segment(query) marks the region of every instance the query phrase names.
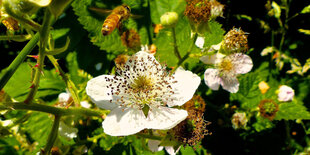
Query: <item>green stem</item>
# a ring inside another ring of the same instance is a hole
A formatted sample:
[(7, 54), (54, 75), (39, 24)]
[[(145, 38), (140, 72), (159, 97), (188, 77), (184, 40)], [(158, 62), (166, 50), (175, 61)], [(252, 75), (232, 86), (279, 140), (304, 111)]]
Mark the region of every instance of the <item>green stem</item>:
[(176, 34), (174, 26), (172, 29), (173, 43), (174, 49), (174, 53), (179, 60), (180, 62), (181, 60), (182, 59), (178, 49), (176, 38)]
[(80, 108), (72, 107), (74, 108), (64, 108), (56, 107), (40, 104), (34, 103), (30, 104), (26, 104), (23, 102), (7, 102), (9, 103), (4, 103), (0, 104), (0, 110), (27, 110), (43, 112), (48, 113), (55, 115), (59, 115), (63, 116), (70, 115), (81, 115), (92, 116), (101, 117), (103, 114), (104, 116), (104, 111), (96, 110), (92, 109)]
[(26, 35), (15, 35), (11, 36), (5, 35), (0, 36), (0, 40), (11, 40), (19, 42), (23, 42), (27, 40), (30, 40), (32, 38), (30, 34)]
[(179, 59), (178, 66), (182, 65), (182, 64), (189, 56), (194, 46), (198, 36), (198, 33), (195, 33), (194, 38), (193, 36), (193, 41), (189, 48), (189, 49), (184, 57), (180, 60)]
[(135, 135), (139, 137), (146, 138), (156, 140), (162, 140), (163, 138), (163, 137), (146, 134), (138, 133)]
[(36, 45), (39, 39), (39, 33), (33, 36), (33, 37), (22, 50), (14, 60), (9, 66), (6, 70), (3, 76), (1, 77), (0, 82), (0, 90), (5, 86), (8, 81), (12, 76), (15, 72), (19, 66), (25, 59), (30, 53), (32, 50)]
[(44, 62), (45, 56), (45, 49), (49, 32), (51, 23), (52, 21), (52, 15), (49, 10), (50, 9), (46, 9), (45, 12), (42, 28), (40, 31), (40, 40), (39, 53), (37, 61), (37, 66), (35, 74), (34, 79), (32, 82), (32, 85), (27, 97), (25, 101), (24, 102), (28, 104), (31, 103), (37, 92), (39, 85), (41, 75), (43, 71)]
[(57, 61), (52, 55), (48, 55), (49, 60), (50, 60), (56, 69), (59, 73), (59, 74), (65, 82), (66, 86), (68, 89), (72, 97), (75, 104), (80, 104), (80, 100), (78, 96), (78, 92), (76, 87), (74, 83), (66, 76), (64, 72), (59, 65)]
[(48, 140), (43, 152), (43, 155), (50, 154), (50, 152), (53, 146), (56, 139), (57, 139), (59, 127), (60, 120), (61, 116), (57, 115), (55, 115), (54, 123), (53, 124), (52, 129), (49, 135)]

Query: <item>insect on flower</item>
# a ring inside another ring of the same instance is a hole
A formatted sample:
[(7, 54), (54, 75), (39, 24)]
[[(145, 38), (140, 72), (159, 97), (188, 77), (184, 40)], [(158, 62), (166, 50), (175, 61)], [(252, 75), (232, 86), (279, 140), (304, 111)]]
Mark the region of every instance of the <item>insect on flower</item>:
[[(112, 12), (108, 15), (103, 24), (102, 27), (101, 31), (103, 36), (106, 36), (112, 33), (115, 28), (120, 28), (121, 24), (123, 21), (128, 19), (131, 15), (131, 9), (128, 5), (122, 4), (124, 5), (118, 6), (112, 10)], [(89, 9), (96, 12), (101, 13), (107, 13), (108, 11), (103, 9), (91, 7)]]

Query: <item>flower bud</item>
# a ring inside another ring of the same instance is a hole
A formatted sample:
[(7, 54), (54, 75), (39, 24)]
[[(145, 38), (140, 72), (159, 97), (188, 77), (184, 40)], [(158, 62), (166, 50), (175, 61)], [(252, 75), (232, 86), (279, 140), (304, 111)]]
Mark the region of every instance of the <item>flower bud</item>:
[(278, 95), (278, 100), (284, 102), (291, 101), (293, 98), (295, 94), (293, 89), (291, 87), (284, 85), (280, 86), (280, 87), (278, 91), (279, 92)]
[(174, 27), (178, 21), (178, 14), (175, 12), (167, 12), (161, 16), (160, 19), (161, 25), (163, 25), (165, 27)]

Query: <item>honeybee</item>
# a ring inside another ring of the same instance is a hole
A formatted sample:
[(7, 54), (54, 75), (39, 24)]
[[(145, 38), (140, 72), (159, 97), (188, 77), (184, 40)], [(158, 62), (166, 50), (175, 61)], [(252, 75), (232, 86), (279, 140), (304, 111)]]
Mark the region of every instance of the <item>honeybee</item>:
[[(122, 21), (127, 20), (131, 15), (131, 10), (129, 6), (124, 4), (125, 5), (118, 6), (112, 10), (112, 12), (108, 15), (103, 24), (102, 27), (101, 31), (103, 36), (106, 36), (112, 33), (115, 28), (119, 28), (121, 25)], [(97, 8), (89, 8), (92, 10), (98, 12), (103, 12), (103, 11)]]

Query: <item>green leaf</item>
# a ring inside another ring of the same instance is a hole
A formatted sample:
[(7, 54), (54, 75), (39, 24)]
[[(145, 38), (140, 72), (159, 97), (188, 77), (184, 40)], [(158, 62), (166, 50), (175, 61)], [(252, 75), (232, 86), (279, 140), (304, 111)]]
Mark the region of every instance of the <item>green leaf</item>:
[(223, 36), (225, 32), (221, 27), (223, 26), (215, 21), (211, 21), (209, 22), (210, 32), (206, 32), (204, 36), (205, 36), (204, 48), (205, 47), (210, 47), (210, 46), (219, 44), (223, 39)]
[(175, 12), (180, 15), (179, 16), (183, 14), (183, 12), (185, 9), (186, 3), (185, 1), (177, 0), (150, 0), (150, 1), (151, 19), (153, 23), (159, 24), (160, 22), (160, 18), (164, 13), (169, 12)]
[(257, 116), (257, 122), (256, 122), (252, 125), (257, 132), (260, 132), (264, 130), (269, 129), (274, 127), (274, 124), (269, 120), (260, 116)]
[[(80, 0), (78, 1), (74, 1), (72, 4), (73, 9), (78, 17), (78, 20), (89, 33), (90, 41), (94, 44), (98, 46), (101, 50), (105, 50), (108, 52), (112, 52), (115, 54), (117, 54), (125, 51), (125, 47), (121, 42), (121, 37), (117, 28), (110, 34), (104, 37), (101, 33), (102, 24), (104, 23), (105, 18), (96, 16), (95, 12), (90, 11), (89, 7), (94, 7), (96, 8), (104, 6), (107, 7), (102, 3), (93, 3), (92, 0)], [(126, 23), (131, 23), (128, 25), (132, 25), (128, 28), (132, 28), (135, 27), (135, 30), (139, 33), (141, 40), (142, 43), (144, 44), (149, 42), (148, 37), (150, 34), (147, 29), (146, 23), (143, 17), (138, 24), (136, 20), (131, 19), (124, 21), (121, 22)], [(142, 5), (142, 1), (138, 2), (139, 1), (135, 1), (135, 3), (132, 3), (133, 7)], [(128, 29), (126, 26), (129, 24), (124, 24), (122, 25)], [(110, 9), (112, 9), (118, 5), (115, 5), (115, 6)]]
[(92, 0), (77, 0), (79, 1), (74, 1), (72, 4), (73, 9), (78, 17), (79, 22), (82, 24), (85, 29), (89, 32), (89, 36), (92, 43), (98, 46), (101, 50), (105, 50), (108, 52), (117, 52), (124, 51), (125, 49), (121, 42), (120, 35), (119, 35), (117, 30), (112, 32), (110, 35), (104, 36), (101, 33), (102, 23), (103, 25), (104, 20), (103, 18), (99, 18), (99, 19), (94, 16), (92, 12), (90, 12), (88, 8), (91, 7), (96, 7), (92, 5)]
[[(176, 66), (178, 62), (178, 59), (174, 54), (173, 38), (172, 34), (171, 29), (165, 29), (161, 31), (160, 32), (155, 41), (155, 46), (156, 44), (157, 48), (156, 56), (158, 56), (160, 61), (167, 64), (169, 67)], [(183, 17), (179, 18), (179, 22), (177, 24), (175, 28), (176, 30), (176, 37), (178, 49), (182, 58), (189, 51), (193, 41), (191, 39), (191, 31), (189, 23), (187, 19)], [(199, 61), (198, 59), (189, 59), (185, 62), (185, 64), (187, 63), (188, 68), (192, 67), (192, 66), (197, 64)], [(195, 46), (193, 46), (193, 51), (192, 49), (191, 53), (196, 53), (200, 52), (200, 49)]]
[(57, 18), (62, 14), (64, 10), (67, 6), (68, 5), (69, 5), (72, 0), (53, 0), (49, 6), (49, 8), (52, 14)]
[[(8, 82), (4, 89), (11, 97), (18, 101), (23, 101), (26, 97), (28, 93), (29, 89), (31, 85), (30, 80), (31, 82), (31, 76), (32, 72), (31, 68), (27, 63), (23, 63), (17, 70), (10, 80)], [(65, 91), (65, 86), (64, 81), (62, 81), (59, 75), (58, 76), (55, 70), (44, 70), (40, 82), (37, 95), (36, 94), (36, 98), (43, 97), (51, 95), (55, 95), (60, 94), (60, 93)], [(31, 63), (31, 66), (34, 66), (36, 64)]]
[(254, 103), (259, 103), (259, 98), (260, 92), (258, 86), (258, 84), (261, 80), (259, 74), (260, 73), (254, 72), (250, 72), (252, 73), (248, 73), (239, 77), (239, 83), (240, 83), (238, 92), (234, 94), (230, 94), (231, 100), (237, 100), (245, 102), (246, 100), (250, 105), (249, 101), (250, 99), (253, 105), (258, 105)]
[(303, 9), (301, 12), (301, 14), (303, 14), (310, 13), (310, 5), (309, 5), (304, 8)]
[(279, 110), (276, 115), (275, 120), (283, 120), (281, 119), (287, 120), (304, 119), (310, 119), (310, 113), (308, 112), (306, 107), (299, 103), (297, 103), (293, 101), (294, 102), (290, 102), (282, 103), (279, 105)]
[(274, 1), (272, 1), (272, 4), (271, 4), (273, 8), (274, 12), (274, 16), (277, 18), (280, 18), (281, 14), (281, 7)]
[(32, 139), (39, 143), (39, 147), (41, 147), (45, 145), (46, 144), (49, 133), (52, 127), (53, 122), (51, 118), (48, 114), (44, 113), (37, 112), (33, 112), (29, 119), (24, 123), (24, 130), (28, 132), (26, 133), (29, 133)]

